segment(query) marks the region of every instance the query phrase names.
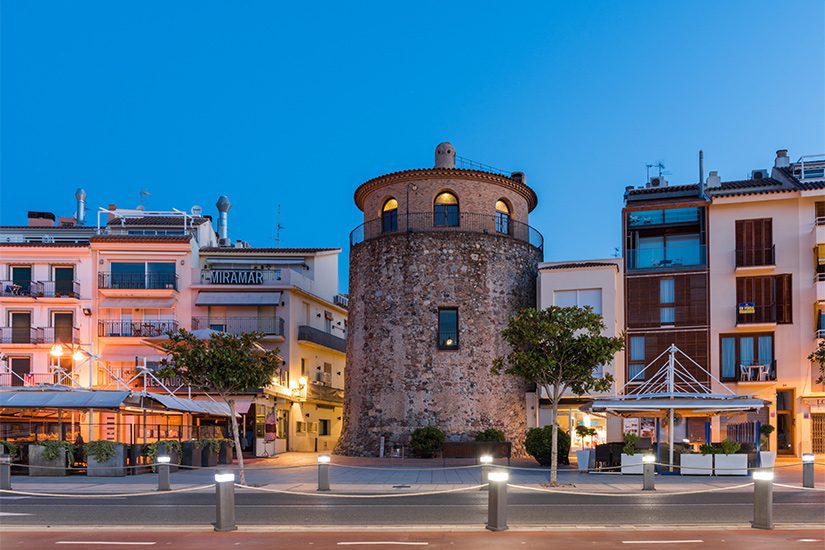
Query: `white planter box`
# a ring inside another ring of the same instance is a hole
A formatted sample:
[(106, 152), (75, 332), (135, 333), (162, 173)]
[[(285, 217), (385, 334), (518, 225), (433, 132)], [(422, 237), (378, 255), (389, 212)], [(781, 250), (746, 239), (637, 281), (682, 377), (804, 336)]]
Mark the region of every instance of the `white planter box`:
[(583, 450), (577, 450), (576, 454), (578, 469), (580, 471), (587, 471), (590, 463), (591, 450), (587, 449)]
[(773, 468), (775, 464), (776, 458), (776, 452), (768, 451), (760, 451), (760, 467), (765, 468)]
[(733, 475), (744, 476), (748, 474), (747, 466), (748, 464), (748, 458), (747, 454), (732, 454), (730, 455), (718, 454), (714, 456), (715, 460), (714, 474), (718, 476), (722, 475), (727, 476)]
[(710, 476), (713, 472), (713, 455), (691, 454), (685, 453), (680, 455), (680, 461), (681, 467), (680, 471), (681, 475), (701, 475)]
[(622, 453), (621, 456), (621, 474), (643, 474), (642, 454), (638, 453), (633, 455), (629, 455)]

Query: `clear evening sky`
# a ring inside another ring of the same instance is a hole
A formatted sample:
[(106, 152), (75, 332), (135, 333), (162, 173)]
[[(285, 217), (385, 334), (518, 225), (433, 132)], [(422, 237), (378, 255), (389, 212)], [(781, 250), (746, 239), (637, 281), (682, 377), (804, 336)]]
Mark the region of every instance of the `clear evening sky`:
[(697, 181), (697, 151), (705, 150), (705, 171), (716, 169), (724, 179), (744, 179), (753, 168), (770, 168), (776, 148), (789, 148), (791, 158), (825, 151), (825, 3), (818, 1), (569, 2), (403, 2), (147, 1), (121, 2), (2, 0), (2, 148), (0, 225), (26, 224), (26, 210), (44, 210), (72, 216), (76, 187), (87, 189), (90, 210), (112, 203), (131, 208), (139, 204), (139, 190), (149, 190), (146, 209), (188, 209), (196, 203), (213, 216), (218, 195), (231, 197), (230, 236), (261, 246), (275, 246), (276, 209), (281, 204), (283, 230), (280, 246), (341, 246), (341, 287), (346, 288), (348, 232), (362, 221), (351, 194), (362, 181), (390, 171), (432, 166), (435, 144), (449, 139), (461, 156), (508, 170), (524, 170), (540, 201), (530, 220), (545, 236), (548, 261), (611, 256), (620, 242), (620, 211), (624, 186), (644, 184), (645, 164), (663, 160), (672, 184)]

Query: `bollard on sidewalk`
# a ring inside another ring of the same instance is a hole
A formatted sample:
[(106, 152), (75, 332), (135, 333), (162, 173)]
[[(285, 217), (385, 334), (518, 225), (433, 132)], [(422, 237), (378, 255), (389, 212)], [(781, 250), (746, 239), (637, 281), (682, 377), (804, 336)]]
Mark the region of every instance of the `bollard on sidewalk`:
[(802, 484), (803, 488), (815, 488), (814, 475), (814, 463), (815, 455), (810, 453), (805, 453), (802, 457), (802, 471), (803, 475)]
[(318, 491), (330, 491), (329, 474), (329, 464), (331, 460), (330, 455), (319, 455), (317, 459), (318, 465)]
[[(488, 476), (492, 462), (493, 462), (493, 457), (489, 455), (484, 455), (479, 457), (479, 462), (481, 463), (481, 467), (480, 471), (481, 479), (480, 484), (487, 484), (489, 480), (488, 481)], [(480, 490), (484, 490), (486, 488), (481, 486)]]
[(502, 531), (508, 529), (507, 522), (507, 483), (509, 476), (507, 471), (496, 470), (488, 472), (488, 520), (486, 526), (487, 529), (493, 531)]
[(643, 468), (643, 491), (655, 490), (655, 456), (652, 454), (646, 454), (642, 456)]
[(158, 482), (158, 491), (171, 491), (170, 474), (170, 464), (171, 460), (170, 456), (157, 456)]
[(12, 490), (11, 481), (11, 465), (12, 457), (9, 455), (0, 455), (0, 489), (5, 490)]
[(216, 485), (216, 520), (214, 527), (214, 531), (232, 531), (237, 530), (235, 514), (235, 496), (234, 485), (235, 477), (234, 473), (228, 472), (216, 473), (214, 477)]
[(774, 475), (772, 470), (757, 470), (753, 472), (754, 487), (753, 514), (752, 528), (761, 529), (774, 529), (772, 516), (773, 506), (773, 483)]

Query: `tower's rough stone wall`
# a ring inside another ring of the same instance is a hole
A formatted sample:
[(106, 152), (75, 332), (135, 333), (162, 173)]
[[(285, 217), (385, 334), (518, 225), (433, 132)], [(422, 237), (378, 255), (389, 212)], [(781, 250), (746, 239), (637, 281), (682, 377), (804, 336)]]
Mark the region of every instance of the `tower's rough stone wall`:
[[(405, 444), (414, 428), (431, 425), (440, 428), (452, 439), (472, 438), (476, 432), (491, 427), (501, 428), (513, 444), (515, 455), (522, 455), (526, 426), (525, 383), (516, 378), (491, 373), (492, 360), (508, 351), (500, 334), (513, 314), (524, 307), (535, 307), (537, 266), (542, 259), (541, 250), (515, 239), (491, 234), (447, 232), (403, 233), (382, 236), (357, 244), (350, 252), (350, 291), (344, 424), (336, 453), (371, 456), (378, 454), (380, 437), (385, 436), (385, 445)], [(438, 307), (459, 307), (459, 350), (437, 349)]]

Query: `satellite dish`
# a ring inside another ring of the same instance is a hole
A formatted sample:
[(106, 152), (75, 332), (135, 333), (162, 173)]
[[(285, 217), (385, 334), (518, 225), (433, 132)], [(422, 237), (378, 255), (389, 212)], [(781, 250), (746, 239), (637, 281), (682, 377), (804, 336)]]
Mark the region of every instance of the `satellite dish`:
[(196, 217), (200, 217), (202, 214), (203, 210), (201, 206), (197, 205), (193, 205), (191, 208), (191, 214)]

